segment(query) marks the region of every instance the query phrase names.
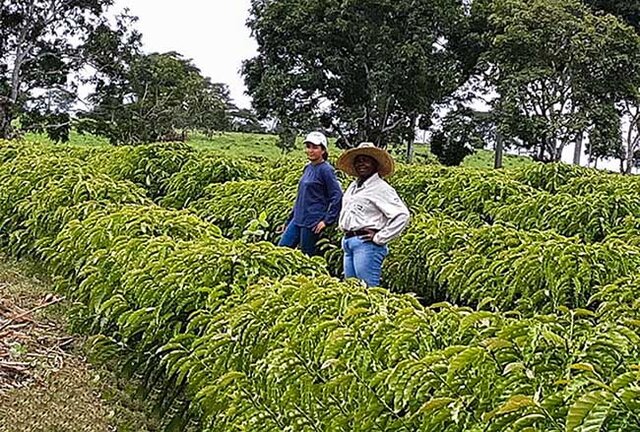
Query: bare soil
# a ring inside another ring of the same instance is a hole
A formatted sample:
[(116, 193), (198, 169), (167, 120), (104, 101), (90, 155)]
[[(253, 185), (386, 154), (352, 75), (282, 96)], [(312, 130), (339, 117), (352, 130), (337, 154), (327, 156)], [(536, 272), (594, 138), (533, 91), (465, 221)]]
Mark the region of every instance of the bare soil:
[(158, 431), (158, 421), (148, 414), (151, 409), (143, 405), (134, 393), (134, 383), (119, 379), (116, 374), (100, 366), (93, 365), (88, 361), (83, 348), (85, 341), (83, 337), (68, 333), (65, 311), (69, 306), (64, 298), (51, 293), (50, 282), (41, 278), (27, 265), (15, 262), (0, 254), (0, 432), (73, 431), (101, 432), (106, 431)]

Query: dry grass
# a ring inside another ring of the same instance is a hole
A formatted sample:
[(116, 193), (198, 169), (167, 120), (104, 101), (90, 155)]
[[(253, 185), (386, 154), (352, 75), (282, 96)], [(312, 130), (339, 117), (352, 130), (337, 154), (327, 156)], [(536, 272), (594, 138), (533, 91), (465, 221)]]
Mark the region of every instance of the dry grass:
[(71, 431), (153, 431), (158, 429), (158, 422), (146, 414), (149, 410), (133, 396), (134, 384), (119, 379), (111, 372), (88, 362), (82, 348), (85, 339), (66, 333), (65, 306), (64, 300), (54, 296), (48, 291), (49, 281), (39, 279), (28, 266), (11, 261), (0, 254), (0, 432)]

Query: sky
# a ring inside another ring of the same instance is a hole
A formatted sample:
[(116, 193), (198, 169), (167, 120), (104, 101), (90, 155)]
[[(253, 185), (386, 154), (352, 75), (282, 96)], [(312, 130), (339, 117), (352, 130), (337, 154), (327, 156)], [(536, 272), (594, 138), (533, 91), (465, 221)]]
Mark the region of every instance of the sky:
[(128, 8), (132, 14), (139, 18), (136, 27), (143, 35), (143, 45), (145, 52), (160, 52), (175, 51), (192, 60), (197, 67), (214, 82), (226, 83), (229, 87), (232, 98), (237, 105), (244, 108), (250, 107), (250, 98), (244, 94), (246, 89), (239, 71), (243, 60), (253, 57), (256, 53), (257, 45), (245, 23), (249, 15), (250, 0), (117, 0), (115, 4), (116, 11)]

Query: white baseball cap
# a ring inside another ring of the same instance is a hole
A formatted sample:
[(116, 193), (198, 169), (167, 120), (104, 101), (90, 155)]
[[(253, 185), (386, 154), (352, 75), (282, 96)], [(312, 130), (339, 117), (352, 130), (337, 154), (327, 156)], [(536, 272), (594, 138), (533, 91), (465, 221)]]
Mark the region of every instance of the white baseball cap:
[(328, 148), (326, 136), (322, 133), (317, 131), (314, 131), (309, 133), (306, 137), (304, 141), (304, 143), (310, 143), (316, 145), (321, 145), (325, 147), (326, 150)]

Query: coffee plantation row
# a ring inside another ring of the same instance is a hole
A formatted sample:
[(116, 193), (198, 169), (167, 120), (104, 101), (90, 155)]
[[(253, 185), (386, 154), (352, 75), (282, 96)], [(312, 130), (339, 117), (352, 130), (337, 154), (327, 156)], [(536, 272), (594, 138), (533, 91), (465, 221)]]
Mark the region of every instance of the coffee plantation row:
[[(532, 167), (511, 172), (450, 169), (437, 166), (402, 166), (391, 180), (415, 213), (410, 228), (393, 246), (384, 268), (385, 288), (366, 289), (354, 281), (342, 282), (329, 275), (339, 271), (338, 233), (332, 232), (326, 245), (326, 261), (274, 246), (275, 231), (290, 209), (302, 163), (296, 161), (284, 166), (265, 160), (231, 160), (196, 151), (182, 144), (113, 148), (46, 147), (3, 141), (0, 145), (0, 241), (5, 250), (40, 261), (56, 280), (58, 289), (74, 302), (73, 321), (78, 330), (92, 334), (96, 355), (119, 363), (124, 373), (138, 377), (166, 414), (169, 429), (182, 430), (186, 424), (201, 431), (640, 431), (640, 311), (637, 269), (640, 257), (637, 239), (636, 180), (558, 165)], [(619, 201), (602, 199), (597, 225), (547, 218), (548, 226), (532, 226), (531, 220), (512, 217), (518, 204), (526, 207), (531, 201), (549, 203), (550, 211), (565, 211), (570, 217), (585, 218), (589, 215), (566, 199), (543, 201), (543, 196), (583, 199), (609, 196), (608, 191), (618, 191)]]

